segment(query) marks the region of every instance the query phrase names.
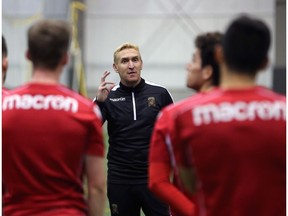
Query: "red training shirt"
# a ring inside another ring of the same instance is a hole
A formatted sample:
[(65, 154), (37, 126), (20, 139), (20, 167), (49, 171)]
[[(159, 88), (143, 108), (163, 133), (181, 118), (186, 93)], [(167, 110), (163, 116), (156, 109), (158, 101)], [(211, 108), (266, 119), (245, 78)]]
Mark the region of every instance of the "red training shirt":
[(3, 198), (3, 209), (5, 215), (60, 215), (73, 213), (73, 215), (85, 215), (87, 211), (87, 206), (84, 198), (82, 184), (82, 178), (85, 155), (104, 156), (104, 148), (101, 124), (101, 116), (97, 106), (83, 97), (61, 85), (39, 84), (28, 84), (10, 91), (4, 97), (2, 103), (2, 133), (3, 137), (2, 144), (3, 181), (5, 186), (5, 192)]
[[(167, 119), (168, 124), (173, 123), (168, 134), (171, 138), (177, 168), (186, 191), (196, 191), (196, 201), (201, 215), (214, 216), (221, 216), (225, 215), (234, 216), (256, 216), (285, 215), (286, 203), (285, 199), (286, 185), (286, 98), (262, 87), (255, 87), (244, 90), (215, 90), (204, 96), (192, 97), (178, 104), (171, 111), (165, 109), (162, 116)], [(177, 194), (170, 194), (174, 199), (178, 199)], [(155, 131), (159, 127), (156, 122)], [(196, 184), (191, 182), (196, 179)]]

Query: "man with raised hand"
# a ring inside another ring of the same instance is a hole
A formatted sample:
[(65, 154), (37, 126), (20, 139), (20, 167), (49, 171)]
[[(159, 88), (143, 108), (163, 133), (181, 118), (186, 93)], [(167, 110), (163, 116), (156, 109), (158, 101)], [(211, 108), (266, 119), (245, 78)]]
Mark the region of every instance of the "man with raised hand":
[(103, 122), (107, 121), (109, 139), (108, 162), (108, 197), (112, 216), (140, 216), (141, 208), (146, 216), (169, 216), (169, 211), (168, 206), (161, 202), (152, 194), (148, 188), (148, 153), (150, 138), (156, 118), (160, 110), (173, 102), (170, 94), (167, 89), (154, 83), (149, 82), (141, 77), (143, 63), (138, 46), (130, 43), (124, 43), (115, 50), (113, 68), (120, 78), (120, 83), (116, 86), (105, 80), (111, 72), (104, 72), (100, 85), (96, 94), (95, 102), (99, 105), (103, 118)]

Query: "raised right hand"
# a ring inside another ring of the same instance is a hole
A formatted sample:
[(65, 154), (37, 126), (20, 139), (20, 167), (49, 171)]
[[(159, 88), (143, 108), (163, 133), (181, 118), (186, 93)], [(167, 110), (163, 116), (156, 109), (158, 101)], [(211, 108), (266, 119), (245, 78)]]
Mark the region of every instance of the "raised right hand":
[(111, 82), (109, 82), (105, 81), (106, 77), (111, 73), (109, 71), (105, 71), (101, 78), (101, 82), (99, 88), (98, 86), (98, 90), (96, 94), (96, 100), (100, 102), (104, 102), (106, 99), (108, 95), (111, 90), (115, 85), (115, 83)]

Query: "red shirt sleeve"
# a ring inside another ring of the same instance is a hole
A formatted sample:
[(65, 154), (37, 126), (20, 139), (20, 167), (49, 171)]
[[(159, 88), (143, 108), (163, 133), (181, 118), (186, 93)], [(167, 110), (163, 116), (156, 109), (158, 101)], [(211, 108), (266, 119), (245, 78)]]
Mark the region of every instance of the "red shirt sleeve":
[(160, 162), (158, 161), (164, 162), (168, 164), (172, 162), (170, 162), (170, 157), (169, 152), (166, 145), (165, 140), (165, 133), (166, 133), (168, 129), (167, 126), (168, 124), (166, 123), (167, 115), (162, 113), (160, 113), (160, 115), (154, 127), (153, 133), (152, 134), (150, 146), (149, 157), (150, 162)]
[(151, 163), (149, 167), (149, 187), (152, 192), (163, 201), (169, 205), (171, 207), (172, 211), (176, 213), (176, 215), (187, 216), (193, 216), (197, 215), (197, 210), (195, 204), (191, 201), (176, 187), (171, 183), (169, 179), (170, 171), (170, 166), (164, 163), (159, 163), (155, 162), (157, 163)]
[(170, 120), (169, 113), (164, 111), (159, 118), (156, 123), (152, 136), (150, 145), (149, 160), (149, 188), (154, 194), (171, 207), (172, 212), (177, 213), (174, 215), (192, 216), (196, 215), (196, 207), (194, 203), (187, 197), (182, 193), (180, 189), (173, 184), (170, 180), (170, 175), (173, 171), (173, 166), (172, 166), (174, 158), (173, 157), (173, 150), (172, 146), (168, 151), (168, 147), (171, 143), (167, 145), (166, 141), (166, 135), (169, 130)]

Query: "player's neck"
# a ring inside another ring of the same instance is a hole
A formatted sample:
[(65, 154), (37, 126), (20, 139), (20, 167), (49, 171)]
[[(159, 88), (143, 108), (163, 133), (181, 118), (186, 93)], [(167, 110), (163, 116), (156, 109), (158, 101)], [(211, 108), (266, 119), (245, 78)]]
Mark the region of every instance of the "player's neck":
[(60, 79), (60, 75), (61, 73), (60, 69), (52, 70), (46, 69), (42, 69), (42, 68), (40, 69), (34, 69), (33, 72), (31, 82), (37, 83), (41, 83), (54, 84), (59, 83)]
[(220, 86), (223, 89), (243, 89), (250, 88), (254, 86), (255, 86), (255, 82), (250, 79), (240, 78), (235, 77), (231, 77), (228, 79), (222, 79)]
[(252, 76), (245, 74), (239, 73), (236, 71), (230, 71), (225, 68), (222, 68), (221, 75), (220, 87), (223, 89), (243, 89), (250, 88), (256, 85), (256, 76)]
[(198, 92), (201, 92), (202, 93), (211, 91), (214, 87), (215, 89), (215, 87), (212, 83), (212, 81), (206, 81), (201, 87)]

